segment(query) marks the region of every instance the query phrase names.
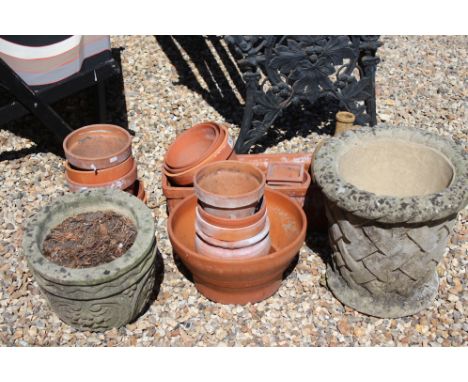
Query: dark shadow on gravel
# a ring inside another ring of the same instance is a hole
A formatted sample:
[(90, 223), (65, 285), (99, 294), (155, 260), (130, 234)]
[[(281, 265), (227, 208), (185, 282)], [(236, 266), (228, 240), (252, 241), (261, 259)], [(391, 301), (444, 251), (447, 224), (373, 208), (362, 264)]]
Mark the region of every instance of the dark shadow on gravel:
[(173, 256), (174, 262), (176, 266), (179, 271), (186, 279), (192, 283), (194, 283), (193, 276), (189, 269), (185, 266), (178, 255), (173, 251)]
[[(243, 109), (226, 77), (214, 56), (207, 43), (207, 39), (212, 43), (214, 48), (238, 90), (243, 95), (245, 90), (245, 86), (234, 61), (229, 57), (229, 53), (220, 42), (221, 37), (211, 36), (155, 36), (157, 42), (176, 70), (180, 80), (174, 85), (182, 85), (195, 92), (201, 95), (205, 101), (218, 111), (225, 119), (228, 122), (236, 125), (240, 125), (242, 118)], [(184, 51), (187, 54), (208, 88), (204, 88), (200, 83), (192, 69), (183, 55)]]
[[(0, 161), (18, 159), (30, 154), (44, 152), (51, 152), (59, 156), (64, 157), (63, 151), (61, 143), (57, 141), (55, 135), (38, 120), (33, 115), (27, 115), (19, 119), (0, 126), (0, 129), (8, 130), (20, 137), (33, 141), (36, 145), (30, 148), (13, 151), (2, 151), (6, 148), (0, 145)], [(97, 91), (96, 87), (90, 87), (53, 104), (54, 110), (74, 129), (90, 124), (99, 123), (98, 105), (97, 98)], [(124, 84), (122, 74), (109, 78), (106, 82), (106, 102), (107, 110), (105, 122), (115, 124), (128, 129), (127, 111), (125, 97)], [(121, 48), (112, 48), (112, 56), (121, 68)], [(12, 98), (4, 89), (0, 87), (0, 105), (4, 104)]]

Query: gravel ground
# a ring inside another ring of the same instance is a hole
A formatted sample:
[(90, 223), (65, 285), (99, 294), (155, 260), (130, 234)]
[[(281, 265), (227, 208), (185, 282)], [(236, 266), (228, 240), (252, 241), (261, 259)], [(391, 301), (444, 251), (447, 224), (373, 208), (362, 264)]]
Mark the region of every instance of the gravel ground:
[[(125, 48), (121, 52), (126, 103), (119, 95), (119, 83), (115, 83), (109, 88), (110, 116), (113, 122), (125, 124), (135, 133), (134, 152), (139, 164), (139, 173), (150, 193), (149, 204), (155, 216), (158, 245), (164, 260), (164, 277), (158, 297), (139, 320), (123, 328), (102, 333), (79, 332), (63, 323), (52, 313), (33, 280), (20, 249), (24, 223), (30, 215), (52, 200), (67, 192), (60, 147), (53, 144), (53, 137), (31, 116), (0, 128), (0, 344), (11, 346), (51, 345), (88, 346), (168, 345), (199, 346), (227, 345), (302, 346), (380, 345), (465, 346), (468, 339), (467, 212), (461, 214), (443, 260), (438, 268), (440, 279), (439, 293), (431, 308), (411, 317), (399, 319), (379, 319), (365, 316), (340, 304), (325, 286), (325, 265), (318, 253), (304, 245), (297, 265), (274, 296), (258, 304), (243, 306), (227, 306), (211, 302), (199, 294), (193, 285), (176, 268), (166, 230), (166, 205), (160, 186), (160, 169), (166, 148), (179, 132), (198, 121), (210, 119), (229, 122), (235, 135), (242, 114), (239, 92), (235, 89), (239, 81), (229, 64), (221, 70), (209, 60), (214, 46), (204, 47), (201, 41), (189, 43), (189, 39), (179, 39), (186, 52), (196, 52), (192, 61), (186, 62), (170, 38), (140, 37), (112, 37), (113, 48)], [(468, 37), (394, 37), (382, 37), (383, 45), (379, 52), (382, 61), (377, 72), (377, 100), (379, 119), (389, 123), (420, 127), (467, 142), (467, 57)], [(294, 113), (285, 118), (285, 127), (292, 118), (297, 137), (278, 134), (259, 148), (270, 152), (311, 151), (323, 133), (330, 132), (327, 124), (321, 130), (311, 126), (315, 114), (312, 109), (297, 119)], [(92, 92), (86, 91), (56, 106), (74, 128), (93, 120)], [(311, 239), (314, 248), (324, 247), (327, 239), (319, 236)], [(229, 80), (222, 80), (223, 71), (229, 73)], [(218, 64), (223, 59), (214, 54)]]

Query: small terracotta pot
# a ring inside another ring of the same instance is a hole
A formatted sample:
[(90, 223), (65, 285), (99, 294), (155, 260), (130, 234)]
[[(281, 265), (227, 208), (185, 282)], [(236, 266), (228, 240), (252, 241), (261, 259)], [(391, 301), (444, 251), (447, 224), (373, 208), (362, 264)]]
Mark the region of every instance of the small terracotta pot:
[(234, 249), (246, 247), (251, 246), (257, 243), (263, 239), (269, 233), (270, 225), (268, 220), (266, 216), (266, 219), (261, 226), (261, 228), (258, 232), (253, 235), (249, 234), (243, 238), (238, 240), (233, 240), (233, 238), (229, 236), (229, 240), (219, 240), (205, 233), (201, 225), (200, 226), (197, 220), (195, 230), (198, 236), (204, 241), (209, 244), (213, 246), (229, 249)]
[(166, 198), (167, 214), (168, 212), (168, 216), (172, 211), (185, 197), (193, 195), (194, 191), (193, 187), (172, 186), (169, 182), (167, 177), (163, 172), (162, 177), (162, 189), (163, 193)]
[(243, 259), (261, 257), (269, 254), (271, 246), (271, 240), (269, 235), (267, 235), (262, 239), (253, 245), (237, 248), (225, 248), (212, 245), (206, 242), (196, 235), (195, 240), (195, 247), (198, 253), (215, 258), (230, 259), (236, 259), (240, 258)]
[(303, 172), (303, 180), (301, 184), (291, 183), (287, 183), (281, 184), (277, 183), (271, 184), (267, 184), (267, 186), (277, 191), (279, 191), (288, 196), (292, 199), (296, 201), (300, 206), (304, 206), (305, 201), (309, 188), (311, 184), (311, 177), (308, 172)]
[(133, 195), (144, 202), (145, 204), (147, 201), (147, 195), (145, 190), (143, 181), (137, 179), (131, 186), (125, 189), (124, 190), (124, 191)]
[(311, 165), (311, 161), (312, 155), (309, 153), (274, 153), (270, 154), (238, 154), (236, 160), (249, 163), (255, 166), (266, 173), (269, 164), (274, 163), (299, 163), (303, 165), (305, 171), (309, 171)]
[(194, 178), (194, 189), (201, 205), (207, 212), (216, 216), (225, 217), (229, 217), (233, 219), (252, 215), (255, 211), (259, 200), (262, 198), (265, 186), (265, 175), (253, 165), (237, 161), (223, 161), (209, 164), (200, 169), (196, 174)]
[(168, 220), (168, 234), (175, 252), (187, 268), (191, 271), (197, 290), (211, 300), (226, 304), (242, 304), (253, 303), (264, 300), (274, 294), (280, 286), (284, 272), (297, 254), (303, 243), (306, 231), (306, 216), (300, 207), (286, 196), (270, 189), (265, 189), (266, 204), (270, 225), (270, 237), (273, 249), (268, 255), (245, 259), (241, 258), (224, 259), (207, 256), (197, 252), (195, 245), (195, 219), (197, 200), (195, 195), (186, 198), (173, 210)]
[(267, 171), (266, 180), (269, 185), (273, 183), (278, 184), (303, 183), (304, 179), (304, 167), (301, 163), (278, 162), (271, 162), (268, 166)]
[(132, 137), (126, 130), (116, 125), (104, 124), (95, 124), (80, 128), (70, 133), (65, 139), (63, 143), (63, 147), (66, 157), (70, 164), (80, 169), (91, 170), (102, 169), (118, 165), (131, 156), (131, 145)]
[(220, 129), (217, 124), (209, 122), (204, 122), (193, 126), (178, 136), (174, 142), (169, 147), (166, 153), (164, 162), (166, 167), (169, 172), (181, 172), (191, 168), (202, 161), (207, 157), (218, 147), (221, 142), (218, 138), (220, 135)]
[(346, 131), (354, 128), (353, 123), (354, 125), (355, 119), (355, 115), (352, 113), (344, 111), (341, 111), (336, 113), (336, 124), (334, 136), (338, 136), (345, 132)]
[(135, 159), (131, 156), (123, 162), (115, 166), (104, 169), (96, 170), (81, 170), (73, 168), (70, 164), (66, 161), (64, 166), (68, 177), (72, 182), (83, 184), (96, 184), (110, 182), (118, 179), (129, 173), (134, 166)]
[(227, 228), (242, 228), (250, 226), (257, 222), (265, 216), (266, 212), (266, 203), (263, 197), (259, 209), (254, 214), (244, 218), (236, 219), (229, 219), (223, 218), (210, 214), (203, 209), (199, 206), (197, 206), (197, 212), (203, 220), (212, 225)]
[(80, 183), (72, 181), (69, 176), (68, 172), (65, 173), (66, 180), (69, 187), (72, 192), (76, 192), (82, 190), (93, 188), (108, 188), (119, 189), (123, 190), (129, 187), (136, 181), (137, 177), (137, 164), (135, 160), (131, 169), (128, 173), (121, 177), (117, 179), (106, 182), (98, 183)]
[(260, 219), (252, 224), (244, 227), (234, 228), (228, 228), (221, 226), (211, 224), (204, 220), (199, 213), (201, 209), (197, 206), (196, 217), (196, 222), (197, 232), (201, 232), (217, 240), (222, 241), (233, 242), (245, 240), (254, 237), (264, 231), (265, 227), (269, 227), (266, 211)]
[(233, 142), (230, 136), (227, 128), (223, 125), (219, 124), (220, 129), (220, 134), (222, 138), (221, 144), (206, 158), (202, 161), (194, 166), (181, 172), (171, 172), (167, 169), (163, 167), (163, 172), (167, 177), (171, 183), (182, 186), (193, 185), (193, 178), (197, 171), (205, 165), (214, 162), (221, 161), (235, 157), (235, 153), (233, 153)]

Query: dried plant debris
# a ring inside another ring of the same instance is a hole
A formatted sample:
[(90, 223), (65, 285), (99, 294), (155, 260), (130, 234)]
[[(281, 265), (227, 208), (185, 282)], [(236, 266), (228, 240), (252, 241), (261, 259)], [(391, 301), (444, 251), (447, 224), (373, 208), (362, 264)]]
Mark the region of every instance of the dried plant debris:
[(68, 218), (52, 229), (45, 239), (43, 245), (43, 255), (51, 261), (62, 266), (72, 268), (87, 268), (110, 262), (123, 255), (132, 245), (136, 236), (136, 228), (132, 221), (128, 218), (111, 211), (99, 211), (79, 214)]

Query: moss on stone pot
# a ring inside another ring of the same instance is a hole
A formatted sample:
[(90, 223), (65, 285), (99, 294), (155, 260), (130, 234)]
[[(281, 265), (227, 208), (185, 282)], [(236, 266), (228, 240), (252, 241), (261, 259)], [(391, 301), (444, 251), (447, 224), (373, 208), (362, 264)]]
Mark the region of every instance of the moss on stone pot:
[[(135, 319), (149, 302), (155, 288), (156, 262), (157, 251), (154, 224), (151, 212), (140, 200), (122, 191), (106, 189), (99, 189), (67, 195), (46, 206), (31, 218), (26, 228), (23, 240), (23, 250), (35, 279), (54, 311), (63, 322), (82, 330), (100, 331), (122, 326)], [(110, 210), (127, 217), (134, 223), (137, 233), (133, 244), (125, 254), (110, 262), (87, 268), (67, 268), (49, 261), (42, 253), (43, 242), (50, 231), (67, 218), (86, 212)]]
[(314, 175), (326, 198), (326, 210), (329, 223), (329, 235), (333, 253), (331, 265), (327, 271), (327, 283), (334, 294), (341, 302), (364, 313), (380, 317), (399, 317), (413, 314), (429, 306), (437, 294), (438, 282), (436, 267), (443, 255), (451, 229), (458, 213), (467, 204), (468, 192), (466, 187), (467, 171), (467, 156), (463, 149), (452, 141), (422, 130), (387, 126), (378, 126), (350, 131), (325, 143), (315, 157), (314, 166)]

